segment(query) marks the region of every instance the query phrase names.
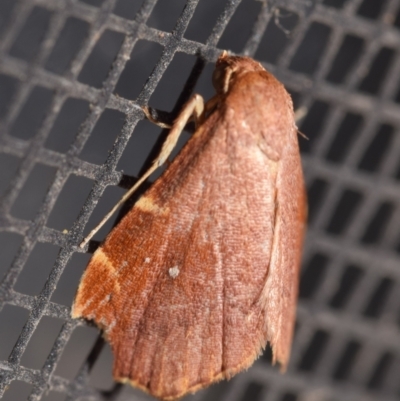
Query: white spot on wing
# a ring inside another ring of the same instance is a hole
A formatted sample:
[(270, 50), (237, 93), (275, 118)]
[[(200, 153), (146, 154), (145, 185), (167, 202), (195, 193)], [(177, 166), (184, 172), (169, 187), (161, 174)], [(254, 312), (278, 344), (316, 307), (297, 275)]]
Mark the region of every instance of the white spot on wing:
[(145, 258), (145, 263), (150, 263), (151, 259), (148, 257)]
[(178, 267), (179, 266), (175, 266), (171, 268), (169, 268), (169, 276), (173, 279), (174, 279), (179, 275), (180, 271)]

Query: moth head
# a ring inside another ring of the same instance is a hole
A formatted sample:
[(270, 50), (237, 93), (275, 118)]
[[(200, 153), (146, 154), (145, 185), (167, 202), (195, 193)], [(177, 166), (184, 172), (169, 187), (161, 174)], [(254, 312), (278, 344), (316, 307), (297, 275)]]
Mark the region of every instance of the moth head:
[(212, 81), (215, 89), (218, 94), (222, 94), (227, 93), (232, 82), (233, 78), (237, 78), (239, 74), (258, 71), (265, 71), (261, 64), (248, 57), (234, 56), (230, 56), (227, 51), (223, 51), (216, 62), (216, 67), (213, 74)]

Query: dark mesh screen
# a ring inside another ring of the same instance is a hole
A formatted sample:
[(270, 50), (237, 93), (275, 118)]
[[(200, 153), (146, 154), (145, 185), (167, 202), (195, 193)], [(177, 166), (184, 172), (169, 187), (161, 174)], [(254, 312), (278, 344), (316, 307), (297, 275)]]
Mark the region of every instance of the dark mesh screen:
[[(298, 125), (310, 140), (299, 137), (309, 197), (309, 225), (303, 263), (297, 326), (289, 371), (283, 376), (271, 365), (269, 351), (246, 372), (187, 398), (192, 400), (239, 401), (335, 401), (396, 400), (400, 398), (400, 131), (400, 0), (102, 0), (0, 0), (0, 398), (8, 401), (145, 400), (151, 397), (111, 381), (112, 352), (93, 326), (70, 318), (70, 306), (82, 273), (93, 251), (119, 217), (115, 216), (97, 235), (86, 253), (76, 248), (80, 241), (146, 168), (167, 133), (145, 120), (139, 106), (150, 104), (166, 119), (171, 119), (194, 91), (208, 98), (212, 95), (211, 76), (213, 64), (222, 49), (254, 57), (279, 78), (292, 94), (296, 108), (307, 112)], [(178, 147), (190, 136), (187, 132)]]

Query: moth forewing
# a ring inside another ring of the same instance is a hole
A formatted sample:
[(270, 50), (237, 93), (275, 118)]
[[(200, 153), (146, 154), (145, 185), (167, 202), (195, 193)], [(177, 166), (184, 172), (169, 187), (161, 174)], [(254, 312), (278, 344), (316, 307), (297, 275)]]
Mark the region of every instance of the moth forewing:
[(223, 53), (217, 61), (214, 82), (217, 93), (203, 108), (201, 98), (194, 95), (175, 122), (158, 158), (153, 164), (152, 169), (165, 161), (186, 123), (195, 111), (196, 132), (161, 176), (144, 194), (95, 252), (82, 278), (72, 310), (73, 317), (82, 317), (93, 320), (104, 331), (114, 354), (113, 376), (117, 381), (128, 382), (161, 399), (174, 400), (224, 378), (228, 378), (251, 365), (269, 340), (275, 358), (284, 370), (288, 363), (294, 325), (300, 263), (305, 217), (305, 195), (294, 115), (290, 97), (281, 84), (258, 63), (248, 57), (234, 57)]

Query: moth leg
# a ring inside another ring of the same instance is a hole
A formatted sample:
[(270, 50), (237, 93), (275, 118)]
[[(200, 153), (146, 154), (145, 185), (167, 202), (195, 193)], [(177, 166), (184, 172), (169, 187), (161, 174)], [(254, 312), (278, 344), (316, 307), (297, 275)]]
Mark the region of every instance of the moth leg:
[(170, 129), (172, 126), (172, 125), (162, 122), (153, 117), (149, 107), (145, 106), (143, 106), (142, 109), (146, 117), (149, 121), (162, 128), (166, 129)]
[(196, 124), (200, 121), (203, 114), (204, 108), (204, 102), (203, 98), (199, 94), (195, 94), (184, 106), (182, 110), (179, 115), (174, 122), (172, 128), (165, 141), (163, 145), (159, 155), (150, 168), (144, 175), (146, 178), (157, 168), (163, 164), (167, 159), (174, 148), (185, 126), (189, 120), (193, 117)]
[(100, 222), (85, 238), (80, 244), (80, 248), (83, 248), (95, 234), (115, 212), (136, 190), (156, 169), (165, 163), (175, 146), (186, 124), (192, 117), (197, 125), (202, 119), (204, 108), (204, 101), (201, 95), (195, 94), (191, 98), (184, 106), (178, 117), (175, 120), (158, 156), (151, 166), (135, 184), (117, 203), (104, 217)]
[[(204, 105), (204, 101), (200, 95), (195, 94), (183, 107), (181, 112), (172, 125), (161, 121), (154, 117), (151, 108), (147, 106), (143, 106), (142, 110), (149, 121), (162, 128), (167, 129), (171, 129), (177, 121), (181, 116), (186, 106), (189, 106), (191, 101), (195, 98), (201, 97), (201, 102), (203, 106), (200, 105), (200, 110), (198, 106), (197, 106), (190, 117), (186, 121), (185, 126), (188, 121), (194, 120), (196, 127), (196, 129), (201, 122), (201, 115), (208, 111), (212, 108), (214, 108), (216, 103), (218, 102), (219, 98), (216, 96), (212, 98)], [(212, 103), (211, 107), (209, 107), (211, 104)]]

